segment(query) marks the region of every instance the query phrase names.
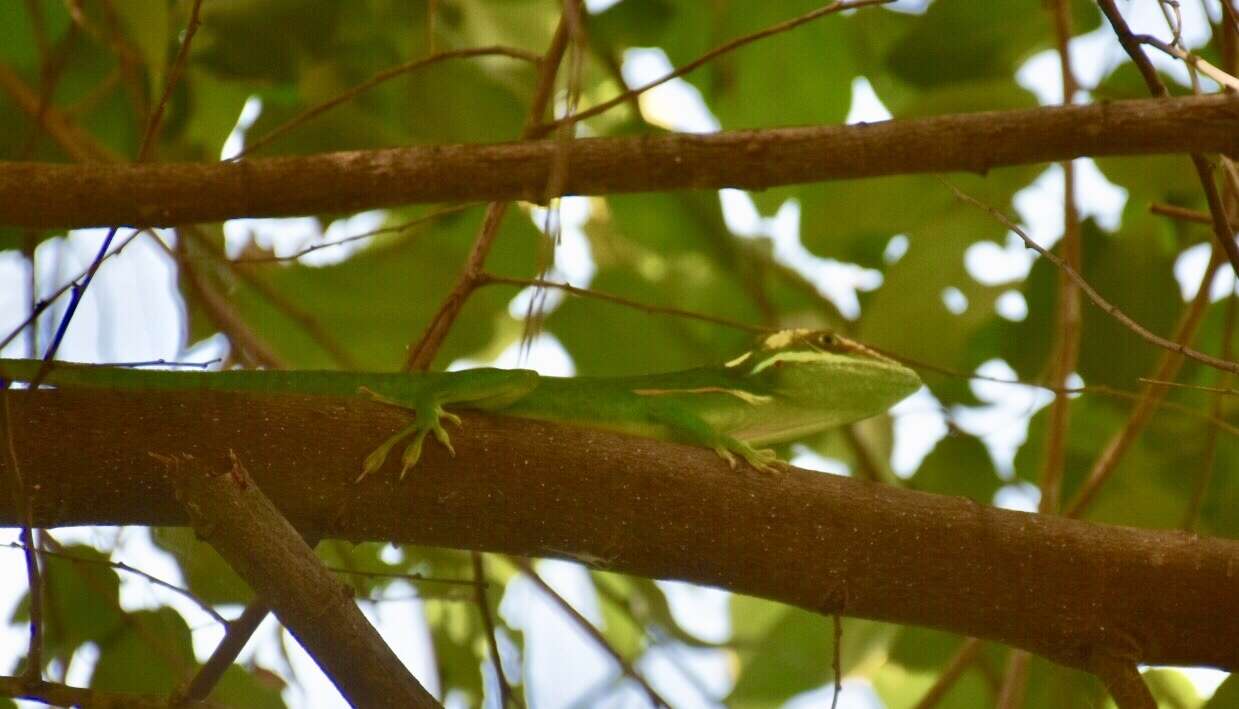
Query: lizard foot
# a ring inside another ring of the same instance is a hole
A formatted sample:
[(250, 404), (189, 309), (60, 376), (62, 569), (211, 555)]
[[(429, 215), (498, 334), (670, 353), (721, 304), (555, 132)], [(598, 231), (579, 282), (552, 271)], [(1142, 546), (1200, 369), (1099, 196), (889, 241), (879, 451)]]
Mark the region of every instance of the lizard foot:
[(416, 465), (420, 457), (424, 440), (428, 433), (433, 433), (435, 437), (448, 451), (451, 456), (455, 457), (455, 450), (451, 444), (449, 435), (443, 427), (439, 420), (446, 420), (457, 426), (461, 426), (461, 418), (447, 411), (436, 405), (426, 418), (428, 422), (425, 426), (418, 428), (413, 440), (406, 448), (402, 456), (402, 467), (399, 479), (403, 480), (410, 469)]
[[(387, 439), (366, 457), (363, 463), (361, 474), (356, 478), (355, 483), (359, 483), (364, 478), (382, 467), (394, 446), (401, 441), (413, 435), (413, 439), (405, 449), (401, 459), (402, 466), (399, 480), (403, 480), (407, 473), (419, 461), (426, 435), (431, 432), (439, 442), (445, 446), (451, 455), (456, 455), (449, 436), (440, 421), (445, 420), (457, 426), (461, 425), (461, 419), (456, 415), (446, 411), (438, 404), (418, 411), (416, 420)], [(375, 395), (376, 400), (384, 400)], [(363, 393), (373, 394), (367, 390)]]
[(734, 470), (737, 466), (736, 454), (740, 456), (751, 466), (760, 471), (768, 473), (778, 473), (779, 469), (774, 465), (780, 463), (773, 449), (755, 449), (746, 443), (735, 439), (730, 439), (717, 444), (714, 449)]

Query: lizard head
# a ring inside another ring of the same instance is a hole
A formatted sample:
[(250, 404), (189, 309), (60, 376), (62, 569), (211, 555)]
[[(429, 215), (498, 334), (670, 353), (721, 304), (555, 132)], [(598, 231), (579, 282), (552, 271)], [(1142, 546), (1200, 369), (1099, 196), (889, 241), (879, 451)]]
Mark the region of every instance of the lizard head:
[(727, 363), (728, 367), (744, 370), (747, 377), (760, 378), (788, 405), (832, 412), (841, 420), (856, 420), (881, 413), (916, 391), (922, 385), (919, 376), (906, 366), (860, 343), (830, 331), (797, 329), (779, 331), (760, 337), (754, 349)]

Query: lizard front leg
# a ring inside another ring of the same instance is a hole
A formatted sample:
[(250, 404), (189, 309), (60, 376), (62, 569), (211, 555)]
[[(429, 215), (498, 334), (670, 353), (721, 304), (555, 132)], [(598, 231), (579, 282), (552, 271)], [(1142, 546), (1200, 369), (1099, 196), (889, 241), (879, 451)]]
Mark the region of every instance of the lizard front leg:
[(387, 439), (365, 458), (357, 483), (382, 466), (395, 445), (412, 436), (401, 458), (401, 481), (419, 460), (426, 436), (430, 433), (455, 456), (449, 436), (442, 423), (443, 419), (460, 426), (460, 418), (443, 407), (448, 406), (494, 411), (501, 410), (522, 397), (537, 386), (538, 374), (531, 370), (507, 370), (486, 368), (434, 375), (433, 381), (412, 391), (378, 392), (362, 386), (360, 393), (381, 403), (413, 411), (416, 417), (413, 422)]

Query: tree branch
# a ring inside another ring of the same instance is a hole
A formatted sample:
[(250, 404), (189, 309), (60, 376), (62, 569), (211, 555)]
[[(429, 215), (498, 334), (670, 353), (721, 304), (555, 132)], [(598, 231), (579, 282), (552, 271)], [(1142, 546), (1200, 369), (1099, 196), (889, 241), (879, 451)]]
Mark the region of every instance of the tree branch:
[[(180, 525), (187, 522), (166, 473), (148, 454), (191, 454), (209, 464), (224, 467), (229, 449), (248, 462), (254, 478), (294, 525), (338, 538), (383, 540), (535, 556), (551, 554), (597, 558), (606, 568), (648, 577), (686, 580), (785, 602), (812, 610), (937, 628), (1027, 649), (1069, 666), (1088, 670), (1100, 651), (1142, 663), (1239, 668), (1239, 597), (1234, 591), (1239, 541), (1112, 526), (990, 508), (965, 499), (922, 493), (796, 469), (777, 476), (730, 468), (709, 450), (559, 424), (465, 413), (463, 429), (452, 431), (457, 457), (429, 443), (412, 481), (397, 482), (396, 461), (358, 486), (352, 483), (360, 461), (384, 436), (408, 424), (406, 414), (360, 399), (194, 392), (56, 391), (10, 391), (16, 452), (31, 490), (36, 526), (94, 524)], [(6, 459), (0, 472), (0, 525), (21, 524), (12, 501), (12, 472)]]
[[(32, 685), (20, 677), (0, 676), (0, 696), (33, 700), (42, 702), (52, 706), (97, 707), (128, 707), (132, 709), (166, 709), (168, 705), (168, 697), (164, 695), (104, 691), (46, 681), (38, 681)], [(213, 705), (196, 702), (182, 705), (183, 709), (207, 708)]]
[(151, 455), (165, 465), (177, 499), (183, 504), (198, 535), (208, 542), (251, 587), (302, 644), (344, 696), (354, 706), (440, 707), (439, 703), (413, 677), (358, 608), (349, 590), (325, 568), (319, 558), (255, 483), (232, 450), (225, 446), (231, 460), (224, 464), (208, 463), (191, 455)]
[[(897, 174), (966, 171), (982, 173), (997, 167), (1064, 160), (1077, 157), (1202, 152), (1239, 153), (1239, 96), (1168, 98), (894, 120), (868, 124), (731, 131), (713, 134), (579, 139), (569, 142), (547, 140), (477, 145), (441, 145), (212, 163), (117, 164), (57, 164), (0, 161), (0, 225), (40, 228), (75, 228), (119, 225), (162, 226), (245, 217), (268, 217), (353, 211), (410, 203), (524, 199), (536, 202), (563, 194), (599, 194), (731, 187), (758, 190), (781, 185)], [(562, 189), (547, 195), (548, 181), (560, 150), (568, 152)]]
[(1094, 657), (1092, 671), (1103, 683), (1119, 709), (1156, 709), (1157, 704), (1149, 688), (1143, 679), (1135, 662), (1105, 655)]

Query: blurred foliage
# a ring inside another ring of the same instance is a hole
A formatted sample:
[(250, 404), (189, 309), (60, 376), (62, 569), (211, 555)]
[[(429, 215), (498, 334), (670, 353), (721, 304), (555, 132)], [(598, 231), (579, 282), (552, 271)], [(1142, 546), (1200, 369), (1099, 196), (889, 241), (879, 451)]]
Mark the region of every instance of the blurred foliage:
[[(1059, 273), (1042, 259), (1007, 283), (979, 282), (964, 257), (978, 242), (1004, 243), (1007, 228), (957, 199), (933, 177), (913, 175), (786, 187), (751, 196), (759, 216), (796, 205), (801, 243), (817, 265), (799, 275), (785, 265), (771, 233), (739, 236), (730, 231), (715, 193), (636, 194), (592, 199), (583, 235), (596, 270), (589, 287), (637, 302), (766, 326), (834, 327), (909, 359), (962, 374), (1001, 358), (1024, 380), (1042, 379), (1055, 343)], [(501, 44), (540, 54), (551, 40), (561, 4), (552, 0), (210, 0), (151, 154), (156, 161), (217, 161), (248, 100), (261, 108), (244, 133), (249, 141), (383, 70), (433, 52)], [(1014, 78), (1026, 61), (1056, 45), (1047, 4), (1038, 0), (980, 3), (939, 0), (920, 13), (872, 7), (819, 19), (719, 57), (684, 78), (724, 129), (843, 122), (863, 77), (895, 118), (1032, 107), (1036, 96)], [(248, 222), (226, 246), (223, 225), (202, 225), (176, 242), (189, 343), (218, 332), (221, 306), (291, 368), (396, 369), (451, 289), (482, 221), (480, 207), (400, 227), (433, 211), (415, 206), (385, 212), (381, 236), (300, 258), (231, 265), (227, 257), (269, 258), (271, 222)], [(0, 160), (132, 160), (172, 65), (192, 3), (168, 0), (0, 3), (0, 108)], [(659, 584), (596, 571), (587, 578), (598, 597), (600, 626), (612, 646), (631, 660), (673, 650), (726, 654), (730, 688), (711, 699), (739, 707), (773, 707), (832, 682), (833, 620), (747, 596), (731, 598), (730, 641), (708, 643), (685, 628)], [(537, 78), (534, 66), (505, 56), (446, 61), (381, 84), (306, 122), (258, 152), (276, 155), (408, 145), (515, 140)], [(93, 547), (73, 546), (46, 561), (46, 667), (57, 672), (96, 653), (90, 685), (99, 689), (167, 692), (197, 669), (189, 624), (164, 601), (142, 609), (122, 600), (120, 576)], [(1096, 166), (1128, 196), (1116, 232), (1089, 221), (1083, 225), (1083, 275), (1099, 292), (1153, 332), (1170, 333), (1185, 307), (1172, 271), (1183, 250), (1210, 239), (1206, 229), (1149, 214), (1155, 201), (1201, 210), (1204, 200), (1186, 158), (1100, 158)], [(317, 551), (358, 596), (378, 604), (421, 599), (442, 692), (473, 706), (496, 699), (483, 625), (472, 600), (469, 554), (449, 550), (324, 542)], [(1179, 526), (1211, 445), (1216, 459), (1200, 508), (1199, 533), (1239, 537), (1239, 444), (1200, 417), (1162, 409), (1123, 460), (1091, 512), (1091, 519), (1151, 527)], [(617, 69), (630, 49), (661, 47), (673, 65), (684, 65), (712, 47), (821, 6), (816, 0), (754, 3), (624, 0), (590, 17), (577, 88), (584, 108), (623, 90)], [(721, 361), (747, 345), (748, 334), (710, 323), (554, 293), (541, 327), (565, 348), (579, 374), (637, 374)], [(865, 679), (892, 709), (915, 706), (960, 646), (962, 639), (937, 631), (844, 618), (840, 662), (847, 678)], [(955, 428), (901, 482), (912, 488), (990, 503), (1010, 476), (981, 440)], [(1085, 382), (1134, 391), (1162, 354), (1092, 305), (1084, 305), (1079, 374)], [(512, 286), (487, 286), (473, 293), (434, 365), (491, 359), (520, 340), (525, 328)], [(215, 553), (186, 530), (157, 529), (153, 541), (176, 561), (182, 584), (204, 602), (236, 608), (252, 596)], [(1086, 394), (1073, 401), (1064, 493), (1076, 491), (1103, 443), (1123, 426), (1131, 401)], [(492, 274), (535, 278), (550, 248), (525, 204), (511, 208), (485, 266)], [(1025, 706), (1102, 706), (1105, 694), (1093, 679), (1034, 659)], [(224, 704), (279, 707), (287, 674), (251, 664), (231, 667), (212, 698)], [(1006, 653), (989, 645), (936, 706), (948, 708), (992, 705)], [(1015, 195), (1043, 173), (1044, 165), (949, 177), (962, 190), (1011, 215)], [(1237, 707), (1239, 690), (1232, 676), (1206, 704), (1179, 673), (1159, 668), (1146, 674), (1162, 707)], [(826, 297), (831, 262), (859, 265), (881, 283), (858, 293), (859, 317)], [(1028, 434), (1014, 455), (1014, 479), (1036, 484), (1044, 458), (1047, 410), (1031, 411)], [(627, 103), (582, 124), (583, 135), (639, 135), (663, 132)], [(965, 378), (924, 369), (925, 381), (946, 412), (983, 403)], [(509, 680), (557, 670), (527, 663), (522, 629), (497, 614)], [(1144, 97), (1147, 91), (1130, 63), (1120, 62), (1089, 91), (1097, 99)], [(1225, 302), (1207, 310), (1196, 345), (1218, 353), (1228, 330)], [(855, 429), (884, 467), (894, 444), (888, 417)], [(835, 432), (804, 442), (811, 450), (857, 467), (856, 449)], [(55, 233), (0, 229), (0, 249), (32, 250)], [(1070, 0), (1075, 34), (1090, 33), (1103, 24), (1093, 1)], [(1016, 322), (997, 314), (996, 299), (1007, 290), (1023, 296), (1029, 314)], [(491, 559), (486, 566), (492, 606), (516, 571)], [(1199, 413), (1214, 404), (1208, 392), (1175, 389), (1168, 398)], [(329, 239), (357, 235), (341, 215), (314, 215)], [(1216, 371), (1188, 364), (1182, 381), (1217, 386)], [(72, 128), (55, 134), (37, 128), (40, 94), (49, 117)], [(1235, 421), (1234, 398), (1221, 402), (1221, 416)], [(214, 310), (203, 307), (202, 286), (217, 296)], [(14, 624), (29, 617), (26, 601), (13, 611)], [(1219, 64), (1212, 44), (1196, 50)], [(964, 305), (948, 308), (948, 290)]]

